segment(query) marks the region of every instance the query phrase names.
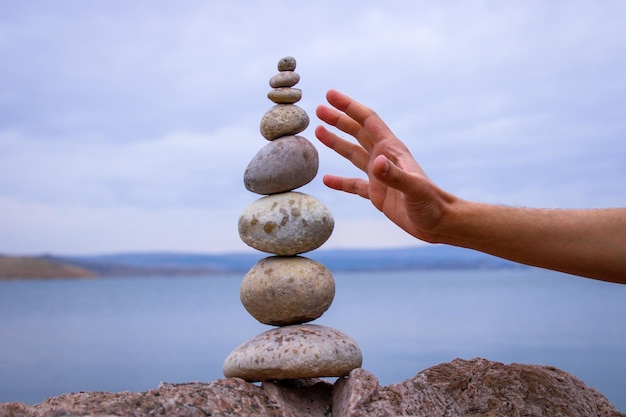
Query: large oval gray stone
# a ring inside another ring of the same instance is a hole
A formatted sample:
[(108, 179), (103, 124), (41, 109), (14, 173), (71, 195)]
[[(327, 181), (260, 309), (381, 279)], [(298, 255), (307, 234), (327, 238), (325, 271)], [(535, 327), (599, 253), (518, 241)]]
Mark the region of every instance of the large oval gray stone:
[(226, 377), (237, 377), (249, 381), (255, 381), (325, 377), (339, 377), (347, 375), (350, 371), (361, 366), (362, 362), (362, 353), (354, 340), (340, 331), (328, 327), (311, 324), (302, 324), (275, 328), (256, 336), (233, 350), (226, 359), (223, 366), (223, 372)]
[(322, 245), (330, 236), (334, 227), (334, 220), (329, 209), (314, 197), (303, 193), (295, 192), (288, 192), (266, 196), (257, 200), (243, 211), (239, 219), (238, 226), (240, 237), (249, 246), (261, 251), (283, 256), (289, 256), (307, 252), (315, 249)]
[(319, 163), (318, 152), (312, 143), (302, 136), (285, 136), (272, 141), (260, 149), (250, 162), (244, 173), (244, 184), (246, 189), (257, 194), (273, 194), (293, 190), (310, 182), (317, 175)]
[(331, 306), (335, 292), (335, 284), (333, 276), (325, 266), (311, 259), (299, 256), (273, 256), (259, 260), (245, 276), (240, 287), (240, 300), (248, 312), (261, 323), (279, 326), (309, 322), (321, 316)]
[(264, 138), (271, 140), (288, 135), (294, 135), (301, 132), (307, 128), (309, 123), (309, 118), (306, 112), (301, 108), (292, 104), (277, 104), (267, 111), (262, 118), (260, 126), (260, 131)]

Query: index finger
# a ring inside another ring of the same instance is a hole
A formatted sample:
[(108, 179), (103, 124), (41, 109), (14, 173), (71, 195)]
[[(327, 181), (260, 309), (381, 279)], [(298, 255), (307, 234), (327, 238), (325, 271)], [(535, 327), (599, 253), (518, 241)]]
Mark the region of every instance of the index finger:
[[(337, 109), (343, 112), (360, 125), (368, 136), (370, 141), (374, 144), (385, 139), (393, 137), (393, 133), (378, 115), (375, 111), (344, 94), (336, 90), (331, 89), (327, 92), (326, 97), (329, 103)], [(360, 140), (361, 138), (356, 138)]]

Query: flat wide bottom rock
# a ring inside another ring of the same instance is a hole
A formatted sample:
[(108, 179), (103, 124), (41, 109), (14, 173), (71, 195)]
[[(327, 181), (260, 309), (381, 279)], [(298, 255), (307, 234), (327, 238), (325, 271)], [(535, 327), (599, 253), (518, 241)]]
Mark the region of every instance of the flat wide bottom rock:
[(458, 360), (432, 367), (403, 382), (385, 387), (380, 386), (376, 377), (363, 369), (354, 369), (347, 378), (340, 378), (334, 385), (317, 379), (275, 382), (265, 382), (260, 386), (246, 382), (238, 378), (221, 379), (210, 383), (162, 384), (158, 388), (140, 393), (106, 393), (102, 392), (66, 394), (33, 406), (17, 403), (0, 403), (0, 416), (27, 417), (54, 416), (128, 416), (141, 417), (164, 415), (175, 417), (182, 416), (209, 416), (308, 417), (317, 416), (352, 417), (411, 416), (417, 417), (448, 416), (498, 417), (521, 416), (623, 417), (607, 399), (575, 377), (552, 367), (516, 364), (507, 365), (482, 359)]
[(223, 370), (225, 377), (236, 377), (251, 381), (257, 381), (344, 376), (354, 369), (360, 367), (362, 363), (362, 354), (357, 344), (352, 338), (337, 330), (329, 327), (313, 324), (299, 324), (273, 328), (254, 337), (233, 350), (224, 362)]

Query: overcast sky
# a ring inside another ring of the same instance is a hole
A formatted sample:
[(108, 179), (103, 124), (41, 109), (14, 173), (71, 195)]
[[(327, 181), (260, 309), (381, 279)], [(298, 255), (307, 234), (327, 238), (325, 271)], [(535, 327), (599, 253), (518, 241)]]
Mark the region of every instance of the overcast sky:
[(323, 248), (408, 246), (418, 243), (391, 224), (365, 200), (324, 188), (321, 174), (359, 175), (347, 162), (324, 148), (314, 137), (315, 109), (329, 88), (337, 88), (375, 109), (407, 144), (431, 178), (443, 188), (463, 198), (500, 204), (545, 207), (601, 207), (626, 206), (626, 1), (313, 1), (0, 1), (0, 254), (94, 254), (125, 251), (154, 251), (230, 252), (251, 250), (238, 238), (237, 223), (241, 211), (260, 196), (244, 190), (243, 173), (252, 156), (268, 142), (259, 134), (259, 121), (272, 104), (266, 96), (279, 59), (290, 54), (296, 58), (303, 98), (298, 104), (309, 113), (312, 122), (304, 134), (320, 151), (320, 174), (301, 190), (320, 199), (335, 214), (335, 231)]

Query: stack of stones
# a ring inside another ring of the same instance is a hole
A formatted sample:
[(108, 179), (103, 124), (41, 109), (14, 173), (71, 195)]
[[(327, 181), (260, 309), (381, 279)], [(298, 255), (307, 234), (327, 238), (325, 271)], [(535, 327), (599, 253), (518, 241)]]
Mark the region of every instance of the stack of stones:
[(305, 130), (309, 123), (309, 117), (303, 109), (295, 105), (301, 98), (302, 91), (293, 87), (301, 78), (294, 71), (297, 63), (293, 57), (284, 57), (278, 63), (279, 73), (271, 78), (268, 98), (276, 104), (262, 117), (260, 133), (270, 142), (258, 151), (244, 173), (244, 184), (247, 190), (265, 196), (255, 201), (242, 212), (238, 223), (240, 237), (248, 245), (258, 250), (275, 255), (260, 259), (244, 277), (240, 290), (240, 298), (247, 311), (261, 323), (278, 326), (256, 336), (233, 350), (224, 362), (223, 370), (225, 377), (237, 377), (250, 381), (255, 381), (343, 376), (362, 365), (362, 354), (355, 340), (337, 330), (316, 324), (305, 324), (320, 317), (331, 305), (335, 292), (334, 278), (325, 266), (311, 259), (299, 255), (320, 247), (331, 235), (334, 225), (334, 220), (328, 208), (312, 196), (294, 190), (310, 182), (317, 174), (319, 161), (317, 150), (307, 139), (297, 134)]

